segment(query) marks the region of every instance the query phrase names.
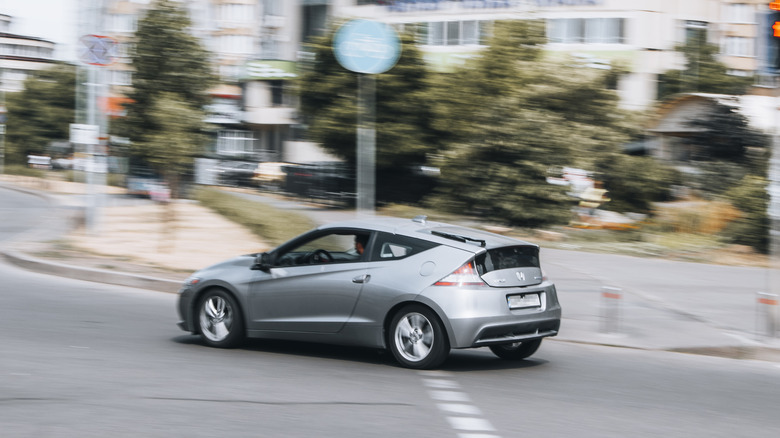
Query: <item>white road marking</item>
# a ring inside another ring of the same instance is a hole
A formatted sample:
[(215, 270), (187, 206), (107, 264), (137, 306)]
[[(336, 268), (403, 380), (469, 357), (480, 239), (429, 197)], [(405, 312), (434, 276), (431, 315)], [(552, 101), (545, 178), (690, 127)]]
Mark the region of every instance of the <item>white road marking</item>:
[(473, 434), (469, 433), (467, 434), (458, 434), (458, 438), (500, 438), (499, 436), (488, 434)]
[(438, 371), (420, 371), (424, 385), (429, 388), (428, 393), (431, 398), (437, 402), (436, 404), (439, 410), (446, 414), (446, 419), (450, 425), (458, 434), (458, 438), (502, 438), (489, 432), (496, 432), (496, 428), (486, 419), (482, 418), (482, 413), (480, 409), (472, 404), (469, 395), (460, 390), (460, 385), (449, 373)]
[(453, 429), (465, 431), (495, 431), (495, 429), (490, 422), (482, 418), (470, 417), (446, 417)]
[(470, 402), (468, 395), (462, 392), (452, 391), (448, 391), (432, 390), (428, 392), (432, 399), (439, 401), (454, 402)]
[(439, 403), (437, 405), (439, 409), (445, 412), (478, 416), (481, 415), (480, 409), (475, 406), (467, 404), (447, 403)]
[(451, 380), (441, 379), (424, 379), (424, 382), (427, 387), (441, 389), (459, 389), (460, 387), (458, 383)]

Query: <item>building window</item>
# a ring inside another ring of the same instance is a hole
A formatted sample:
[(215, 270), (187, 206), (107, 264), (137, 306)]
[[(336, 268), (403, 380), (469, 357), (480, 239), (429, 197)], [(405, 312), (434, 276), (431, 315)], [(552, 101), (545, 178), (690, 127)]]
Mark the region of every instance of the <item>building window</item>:
[(112, 14), (107, 17), (107, 29), (112, 32), (127, 33), (134, 33), (137, 29), (137, 18), (135, 15), (127, 14)]
[(224, 35), (219, 37), (219, 52), (224, 54), (243, 55), (247, 55), (252, 53), (252, 42), (253, 40), (251, 36), (239, 35)]
[(750, 71), (743, 70), (729, 69), (728, 71), (727, 69), (727, 74), (734, 76), (745, 77), (752, 77), (754, 72)]
[(255, 140), (251, 131), (235, 130), (223, 130), (218, 132), (217, 145), (217, 153), (223, 155), (233, 155), (233, 156), (250, 154), (254, 152), (254, 144)]
[(475, 45), (480, 43), (480, 34), (479, 30), (480, 26), (478, 21), (463, 21), (462, 24), (462, 44), (467, 45)]
[(553, 43), (574, 44), (625, 44), (625, 18), (568, 18), (566, 19), (550, 19), (547, 23), (547, 33), (549, 42)]
[(261, 42), (261, 57), (264, 59), (274, 59), (280, 57), (280, 44), (272, 37), (266, 37)]
[(265, 0), (263, 13), (264, 15), (281, 16), (285, 16), (284, 11), (284, 5), (282, 0)]
[(689, 45), (695, 45), (702, 44), (707, 42), (707, 22), (689, 20), (685, 22), (685, 43)]
[(256, 18), (254, 14), (254, 9), (252, 4), (233, 4), (229, 3), (227, 4), (222, 4), (219, 8), (219, 20), (226, 23), (253, 23)]
[(585, 42), (595, 44), (624, 44), (624, 19), (620, 18), (595, 18), (595, 19), (585, 19)]
[(418, 32), (417, 36), (418, 40), (422, 45), (441, 46), (476, 45), (483, 43), (481, 42), (486, 26), (485, 22), (473, 20), (461, 21), (435, 22), (421, 23), (418, 27)]
[(722, 55), (744, 57), (755, 57), (754, 38), (739, 37), (727, 37), (723, 39)]
[(739, 3), (723, 4), (723, 18), (724, 22), (731, 23), (752, 24), (756, 22), (756, 12), (753, 4)]

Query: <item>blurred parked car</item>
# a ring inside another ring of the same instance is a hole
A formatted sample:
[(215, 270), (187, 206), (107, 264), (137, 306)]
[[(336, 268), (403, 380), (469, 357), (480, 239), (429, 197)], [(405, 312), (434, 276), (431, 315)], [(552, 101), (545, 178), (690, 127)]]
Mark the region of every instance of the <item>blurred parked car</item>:
[(160, 187), (166, 187), (164, 180), (152, 171), (145, 168), (139, 168), (137, 169), (132, 169), (130, 173), (127, 175), (126, 182), (127, 194), (132, 196), (149, 197), (154, 193), (160, 190)]
[(290, 163), (280, 162), (260, 162), (254, 170), (253, 181), (258, 187), (275, 188), (279, 188), (283, 187), (287, 174), (284, 168), (296, 166)]
[(218, 182), (223, 185), (232, 186), (253, 186), (253, 179), (257, 165), (255, 162), (231, 161), (222, 161), (216, 168), (218, 175)]
[(543, 338), (558, 335), (561, 311), (554, 284), (546, 278), (540, 266), (538, 245), (479, 230), (428, 221), (422, 216), (412, 220), (389, 218), (350, 221), (323, 226), (302, 235), (269, 252), (238, 257), (196, 272), (186, 280), (179, 292), (178, 307), (180, 329), (200, 335), (205, 344), (216, 347), (234, 347), (246, 337), (320, 342), (388, 349), (402, 366), (418, 369), (433, 368), (443, 363), (451, 349), (489, 347), (499, 358), (517, 360), (531, 356), (539, 347)]
[(288, 166), (284, 168), (286, 174), (284, 188), (289, 193), (310, 199), (335, 202), (346, 204), (353, 203), (356, 195), (356, 181), (352, 167), (340, 162), (308, 164)]

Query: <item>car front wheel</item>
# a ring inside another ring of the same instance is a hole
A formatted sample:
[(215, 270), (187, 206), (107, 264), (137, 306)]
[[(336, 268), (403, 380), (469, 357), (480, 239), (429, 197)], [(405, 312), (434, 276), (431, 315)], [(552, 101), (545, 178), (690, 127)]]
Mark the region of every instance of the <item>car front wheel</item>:
[(393, 355), (400, 364), (408, 368), (417, 369), (428, 369), (437, 367), (443, 363), (449, 352), (449, 343), (445, 332), (441, 323), (435, 314), (429, 309), (423, 306), (411, 305), (403, 308), (395, 314), (390, 325), (390, 348)]
[(198, 329), (204, 341), (210, 346), (222, 348), (228, 348), (236, 346), (244, 338), (244, 330), (243, 319), (238, 305), (233, 297), (228, 293), (218, 288), (206, 291), (199, 303), (198, 310)]
[(510, 360), (521, 360), (531, 356), (537, 351), (543, 339), (534, 340), (510, 344), (496, 345), (488, 347), (494, 354), (500, 358)]

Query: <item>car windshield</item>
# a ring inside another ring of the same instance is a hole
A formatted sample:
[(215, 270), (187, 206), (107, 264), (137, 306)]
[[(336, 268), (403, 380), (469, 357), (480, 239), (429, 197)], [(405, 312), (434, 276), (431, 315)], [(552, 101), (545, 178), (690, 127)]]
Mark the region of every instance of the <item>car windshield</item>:
[(526, 245), (522, 246), (503, 247), (490, 250), (476, 257), (477, 270), (481, 276), (491, 271), (517, 268), (540, 267), (538, 252), (538, 248), (534, 246)]

